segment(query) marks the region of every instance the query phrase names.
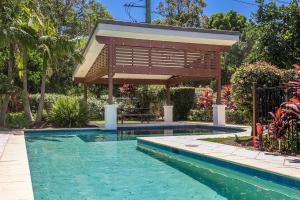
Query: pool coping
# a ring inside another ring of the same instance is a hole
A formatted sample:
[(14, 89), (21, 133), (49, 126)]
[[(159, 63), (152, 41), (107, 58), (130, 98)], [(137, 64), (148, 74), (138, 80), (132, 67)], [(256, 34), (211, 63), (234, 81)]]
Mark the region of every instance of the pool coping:
[[(207, 147), (216, 145), (220, 145), (225, 147), (232, 148), (233, 146), (221, 144), (205, 141), (200, 141), (201, 138), (207, 138), (203, 135), (201, 136), (176, 136), (154, 137), (137, 137), (138, 142), (144, 142), (156, 145), (161, 147), (165, 147), (182, 151), (193, 154), (194, 155), (203, 156), (214, 159), (230, 163), (241, 166), (247, 167), (253, 169), (259, 170), (264, 172), (289, 178), (300, 182), (300, 167), (298, 168), (293, 167), (289, 166), (283, 166), (279, 164), (267, 162), (266, 161), (243, 157), (226, 152), (219, 151), (213, 150), (215, 148), (200, 148), (201, 145), (205, 145)], [(246, 149), (244, 148), (246, 152), (247, 151), (252, 151)], [(185, 139), (179, 139), (183, 137)]]
[(33, 200), (34, 198), (30, 172), (28, 159), (25, 140), (24, 134), (20, 131), (16, 132), (12, 131), (6, 133), (9, 134), (9, 137), (0, 160), (0, 199), (11, 200)]
[[(208, 123), (178, 122), (167, 122), (169, 123), (161, 122), (163, 123), (158, 123), (142, 124), (138, 123), (128, 124), (119, 124), (117, 128), (117, 130), (139, 130), (143, 129), (144, 130), (165, 129), (188, 128), (200, 128), (209, 129), (230, 131), (231, 130), (237, 133), (240, 132), (249, 132), (250, 126), (238, 125), (233, 125), (229, 124), (225, 126), (219, 126), (213, 125), (212, 123)], [(77, 128), (54, 128), (32, 129), (24, 129), (21, 131), (28, 132), (44, 132), (63, 131), (67, 132), (82, 131), (100, 130), (103, 131), (115, 131), (113, 130), (108, 130), (101, 126), (97, 126), (99, 127)]]

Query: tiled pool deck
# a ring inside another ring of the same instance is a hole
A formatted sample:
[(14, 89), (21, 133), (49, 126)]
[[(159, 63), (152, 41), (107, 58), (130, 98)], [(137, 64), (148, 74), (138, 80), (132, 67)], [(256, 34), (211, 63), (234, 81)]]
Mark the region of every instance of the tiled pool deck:
[[(137, 138), (140, 140), (185, 151), (189, 152), (219, 159), (226, 161), (255, 168), (272, 172), (278, 174), (298, 179), (300, 180), (300, 157), (282, 156), (259, 151), (249, 150), (244, 148), (200, 140), (199, 139), (207, 138), (207, 136), (194, 136), (173, 136), (155, 137), (151, 137)], [(219, 135), (216, 137), (222, 137), (226, 135)]]
[(27, 155), (24, 135), (15, 135), (14, 132), (2, 131), (4, 132), (0, 132), (0, 185), (0, 200), (34, 200), (30, 173)]

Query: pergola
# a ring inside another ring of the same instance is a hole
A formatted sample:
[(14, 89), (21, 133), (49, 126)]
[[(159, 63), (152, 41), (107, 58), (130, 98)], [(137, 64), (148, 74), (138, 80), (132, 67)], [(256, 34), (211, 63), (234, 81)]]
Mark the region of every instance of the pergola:
[[(116, 106), (108, 106), (113, 104), (113, 84), (159, 84), (166, 85), (167, 89), (167, 105), (170, 106), (169, 89), (170, 85), (193, 80), (214, 79), (217, 81), (217, 104), (221, 104), (221, 54), (228, 51), (233, 44), (239, 40), (239, 32), (177, 27), (139, 23), (134, 23), (100, 19), (97, 23), (89, 39), (83, 55), (84, 59), (83, 63), (77, 66), (74, 72), (73, 77), (75, 81), (86, 85), (90, 83), (103, 84), (108, 84), (108, 103), (106, 116), (107, 128), (116, 128)], [(114, 125), (109, 125), (108, 120), (113, 121)]]

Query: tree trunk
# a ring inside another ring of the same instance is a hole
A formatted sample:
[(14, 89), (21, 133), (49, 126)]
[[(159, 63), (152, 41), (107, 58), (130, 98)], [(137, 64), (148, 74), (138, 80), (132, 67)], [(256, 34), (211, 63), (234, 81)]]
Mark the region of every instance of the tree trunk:
[[(5, 125), (6, 114), (9, 102), (10, 94), (5, 94), (2, 105), (0, 115), (0, 127), (4, 127)], [(12, 73), (14, 62), (14, 46), (12, 45), (10, 45), (9, 59), (8, 66), (8, 72), (7, 76), (10, 83), (12, 84)]]
[(8, 106), (9, 100), (10, 95), (9, 94), (5, 94), (2, 104), (0, 115), (0, 127), (4, 127), (5, 125), (6, 114)]
[(46, 80), (46, 72), (44, 72), (46, 71), (42, 72), (41, 87), (41, 92), (39, 102), (36, 121), (37, 124), (41, 122), (42, 121), (42, 117), (44, 105), (45, 92)]
[(31, 124), (33, 121), (33, 119), (31, 110), (28, 97), (27, 78), (27, 68), (25, 63), (23, 70), (23, 75), (22, 79), (23, 85), (23, 93), (22, 95), (23, 99), (23, 103), (24, 111), (27, 119)]

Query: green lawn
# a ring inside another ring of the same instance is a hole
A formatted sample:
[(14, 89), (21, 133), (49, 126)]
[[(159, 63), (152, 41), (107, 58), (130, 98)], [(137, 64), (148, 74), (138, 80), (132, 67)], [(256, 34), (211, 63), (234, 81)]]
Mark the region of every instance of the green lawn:
[[(236, 137), (228, 137), (224, 138), (213, 138), (199, 139), (200, 140), (208, 141), (211, 142), (222, 143), (226, 141), (236, 141)], [(241, 137), (238, 137), (238, 141), (246, 141), (250, 139), (250, 136), (245, 136)]]

